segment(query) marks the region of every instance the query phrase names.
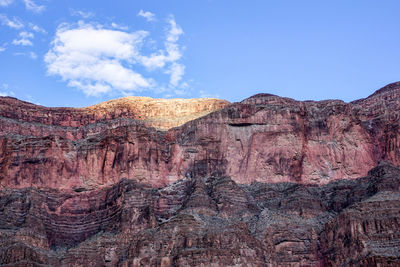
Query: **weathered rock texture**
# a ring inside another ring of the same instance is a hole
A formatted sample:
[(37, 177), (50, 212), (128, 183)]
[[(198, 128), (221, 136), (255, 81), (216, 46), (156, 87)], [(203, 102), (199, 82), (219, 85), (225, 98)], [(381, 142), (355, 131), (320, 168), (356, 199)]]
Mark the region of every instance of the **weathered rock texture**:
[[(154, 127), (163, 130), (179, 126), (185, 123), (227, 106), (229, 102), (222, 100), (210, 98), (190, 99), (155, 99), (148, 97), (136, 97), (130, 96), (108, 101), (84, 108), (49, 108), (36, 105), (13, 98), (9, 97), (0, 97), (0, 117), (5, 118), (44, 125), (71, 127), (80, 127), (100, 122), (105, 122), (123, 118), (139, 120), (149, 127)], [(37, 132), (33, 135), (41, 135), (50, 134), (50, 132)], [(67, 131), (72, 129), (64, 129)]]
[[(292, 99), (265, 94), (256, 95), (241, 102), (228, 105), (226, 101), (210, 100), (153, 100), (146, 98), (125, 98), (81, 109), (61, 108), (45, 108), (11, 98), (0, 98), (0, 186), (8, 188), (22, 188), (33, 186), (60, 189), (82, 187), (88, 189), (111, 185), (125, 178), (156, 186), (163, 186), (188, 176), (204, 176), (211, 175), (230, 176), (236, 183), (267, 182), (295, 182), (305, 184), (324, 184), (336, 179), (362, 177), (381, 160), (386, 160), (396, 165), (400, 164), (400, 134), (399, 130), (400, 102), (400, 83), (393, 83), (379, 90), (368, 98), (348, 103), (337, 100), (299, 102)], [(219, 110), (175, 128), (161, 131), (149, 126), (161, 126), (163, 119), (170, 126), (177, 125), (192, 116), (198, 116), (215, 109)]]
[(3, 189), (0, 194), (0, 266), (7, 266), (400, 266), (400, 170), (387, 163), (383, 163), (369, 172), (368, 176), (360, 179), (335, 181), (322, 186), (301, 185), (294, 183), (267, 184), (259, 182), (241, 186), (228, 177), (207, 177), (185, 178), (166, 187), (156, 189), (132, 180), (123, 180), (113, 186), (85, 192), (82, 188), (75, 191), (30, 188), (24, 189)]
[(229, 104), (229, 102), (222, 100), (209, 98), (191, 99), (155, 99), (148, 97), (133, 97), (131, 96), (109, 101), (88, 107), (83, 110), (94, 113), (98, 116), (105, 118), (111, 114), (115, 114), (115, 117), (128, 117), (143, 121), (147, 125), (163, 130), (167, 130), (171, 128), (180, 126), (187, 122), (206, 115), (212, 112), (223, 108)]
[(346, 103), (336, 100), (302, 102), (261, 93), (234, 105), (218, 100), (154, 100), (147, 98), (124, 98), (81, 109), (41, 107), (12, 98), (0, 98), (0, 266), (388, 266), (400, 266), (400, 169), (396, 167), (400, 162), (399, 142), (400, 82), (382, 88), (368, 98)]

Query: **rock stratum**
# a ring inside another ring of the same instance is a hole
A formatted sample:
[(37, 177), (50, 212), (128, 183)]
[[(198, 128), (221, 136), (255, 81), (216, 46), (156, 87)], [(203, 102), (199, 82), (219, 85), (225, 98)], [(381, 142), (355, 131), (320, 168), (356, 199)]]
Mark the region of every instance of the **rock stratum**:
[(0, 266), (214, 266), (400, 266), (400, 170), (388, 163), (382, 163), (363, 178), (336, 181), (320, 186), (304, 185), (293, 183), (256, 183), (240, 185), (228, 177), (212, 177), (184, 178), (165, 187), (155, 189), (149, 185), (125, 179), (111, 186), (89, 191), (66, 191), (54, 189), (41, 189), (32, 187), (23, 189), (5, 189), (0, 192)]
[[(348, 103), (339, 100), (311, 101), (302, 102), (267, 94), (259, 94), (237, 103), (229, 104), (225, 101), (213, 99), (198, 100), (156, 100), (149, 98), (124, 98), (81, 109), (63, 108), (45, 108), (11, 98), (0, 98), (0, 188), (44, 187), (58, 189), (71, 189), (79, 187), (89, 189), (112, 185), (125, 178), (156, 186), (163, 186), (189, 176), (230, 176), (236, 183), (246, 184), (254, 182), (294, 182), (304, 184), (324, 184), (337, 179), (362, 177), (381, 160), (385, 160), (397, 166), (400, 162), (400, 132), (399, 128), (400, 106), (400, 82), (386, 86), (367, 98)], [(159, 130), (164, 117), (171, 127), (204, 113), (208, 114), (177, 127)], [(175, 121), (169, 119), (176, 116)]]
[(369, 97), (348, 103), (338, 100), (314, 101), (299, 101), (268, 94), (259, 94), (233, 104), (218, 99), (164, 100), (139, 97), (127, 97), (84, 108), (48, 108), (6, 97), (0, 99), (0, 266), (400, 266), (400, 170), (399, 127), (400, 105), (400, 83), (393, 83), (377, 91)]

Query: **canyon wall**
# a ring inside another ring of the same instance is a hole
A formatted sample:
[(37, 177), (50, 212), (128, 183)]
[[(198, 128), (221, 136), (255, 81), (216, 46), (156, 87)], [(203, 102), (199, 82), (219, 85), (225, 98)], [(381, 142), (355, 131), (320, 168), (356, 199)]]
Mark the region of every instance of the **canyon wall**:
[(268, 94), (258, 94), (233, 105), (218, 99), (165, 100), (137, 97), (127, 97), (84, 108), (48, 108), (6, 97), (0, 98), (0, 266), (218, 266), (400, 266), (400, 170), (399, 129), (400, 83), (393, 83), (377, 91), (369, 97), (348, 103), (337, 100), (315, 101), (297, 101)]
[[(324, 184), (337, 179), (362, 177), (381, 160), (386, 160), (396, 165), (400, 164), (399, 131), (400, 83), (393, 83), (379, 90), (368, 98), (348, 103), (339, 100), (309, 101), (302, 102), (267, 94), (259, 94), (237, 103), (229, 104), (225, 101), (212, 99), (202, 100), (178, 100), (155, 100), (147, 98), (124, 98), (81, 109), (63, 108), (47, 108), (9, 98), (0, 98), (0, 187), (5, 188), (22, 188), (32, 186), (65, 189), (82, 187), (88, 189), (111, 185), (125, 178), (157, 186), (164, 186), (185, 177), (221, 175), (230, 176), (235, 182), (248, 184), (254, 182), (294, 182), (304, 184)], [(212, 112), (173, 128), (159, 128), (164, 117), (169, 126), (174, 126), (208, 112)], [(168, 119), (173, 116), (179, 118), (172, 125)]]
[(86, 191), (82, 188), (71, 191), (38, 188), (6, 189), (0, 191), (0, 266), (34, 266), (258, 266), (400, 266), (400, 169), (383, 162), (364, 178), (335, 181), (321, 186), (301, 185), (294, 183), (281, 183), (269, 184), (256, 182), (249, 185), (239, 185), (228, 177), (210, 177), (184, 178), (165, 187), (155, 189), (148, 185), (125, 179), (108, 188)]

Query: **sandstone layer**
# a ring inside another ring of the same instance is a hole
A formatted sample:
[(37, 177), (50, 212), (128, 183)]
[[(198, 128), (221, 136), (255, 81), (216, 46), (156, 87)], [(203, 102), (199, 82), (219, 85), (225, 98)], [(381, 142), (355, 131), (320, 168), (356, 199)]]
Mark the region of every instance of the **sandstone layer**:
[(155, 99), (148, 97), (137, 97), (130, 96), (119, 99), (112, 100), (88, 107), (83, 110), (94, 113), (105, 118), (110, 114), (114, 114), (119, 117), (123, 116), (132, 118), (143, 121), (147, 126), (151, 126), (161, 130), (167, 130), (171, 128), (180, 126), (187, 122), (203, 116), (227, 106), (229, 102), (222, 100), (210, 98), (188, 99)]
[[(10, 97), (0, 97), (0, 117), (6, 118), (43, 125), (70, 127), (80, 127), (101, 122), (110, 122), (116, 119), (132, 119), (140, 121), (149, 127), (154, 127), (160, 130), (167, 130), (170, 128), (177, 127), (185, 123), (227, 106), (230, 103), (224, 100), (210, 98), (188, 99), (155, 99), (148, 97), (137, 97), (129, 96), (82, 108), (50, 108), (36, 105)], [(41, 134), (41, 135), (50, 134), (50, 132)]]
[[(90, 189), (114, 184), (125, 178), (156, 186), (164, 186), (185, 177), (194, 177), (211, 175), (228, 176), (238, 183), (248, 184), (254, 182), (294, 182), (304, 184), (325, 184), (333, 180), (345, 178), (349, 179), (363, 176), (381, 160), (386, 160), (396, 165), (400, 164), (400, 134), (399, 130), (400, 102), (400, 83), (394, 83), (383, 88), (367, 98), (348, 103), (338, 100), (314, 101), (299, 101), (267, 94), (258, 94), (239, 103), (228, 104), (224, 101), (214, 100), (176, 100), (169, 102), (144, 98), (126, 98), (81, 109), (61, 108), (47, 108), (9, 98), (0, 98), (0, 187), (5, 188), (23, 188), (32, 186), (59, 189), (85, 188)], [(180, 124), (180, 119), (202, 115), (213, 110), (217, 110), (202, 117), (187, 122), (181, 126), (165, 130), (157, 129), (151, 126), (160, 126), (163, 119), (170, 126), (169, 116), (180, 118), (173, 122)]]

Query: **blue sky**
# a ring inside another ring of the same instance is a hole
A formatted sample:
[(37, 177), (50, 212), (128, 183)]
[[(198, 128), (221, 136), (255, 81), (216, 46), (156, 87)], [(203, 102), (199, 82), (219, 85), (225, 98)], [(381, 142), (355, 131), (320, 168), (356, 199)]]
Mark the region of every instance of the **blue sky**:
[(46, 106), (84, 106), (127, 95), (138, 95), (156, 97), (218, 97), (234, 102), (261, 92), (270, 93), (302, 100), (340, 99), (350, 101), (367, 96), (388, 83), (400, 80), (400, 38), (399, 1), (345, 0), (330, 1), (294, 0), (269, 1), (203, 0), (144, 0), (95, 0), (0, 0), (0, 95), (9, 95)]

